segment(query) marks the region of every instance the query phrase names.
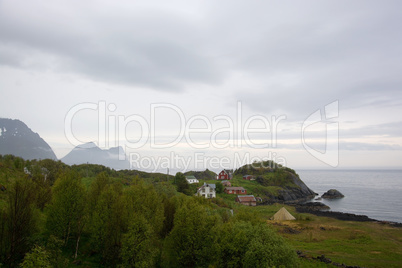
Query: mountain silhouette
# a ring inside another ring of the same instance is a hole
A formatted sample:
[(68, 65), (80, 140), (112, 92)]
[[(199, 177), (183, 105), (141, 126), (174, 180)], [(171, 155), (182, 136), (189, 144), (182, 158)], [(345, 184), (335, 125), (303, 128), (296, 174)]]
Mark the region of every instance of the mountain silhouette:
[(0, 154), (4, 155), (11, 154), (28, 160), (37, 159), (51, 159), (56, 160), (57, 158), (55, 154), (49, 145), (36, 133), (31, 130), (26, 124), (19, 120), (13, 119), (0, 118)]
[(103, 150), (99, 148), (96, 144), (92, 142), (88, 142), (77, 146), (69, 153), (60, 160), (66, 164), (71, 165), (85, 164), (86, 163), (103, 165), (117, 170), (125, 169), (129, 169), (130, 165), (128, 160), (122, 147), (114, 147), (109, 149)]

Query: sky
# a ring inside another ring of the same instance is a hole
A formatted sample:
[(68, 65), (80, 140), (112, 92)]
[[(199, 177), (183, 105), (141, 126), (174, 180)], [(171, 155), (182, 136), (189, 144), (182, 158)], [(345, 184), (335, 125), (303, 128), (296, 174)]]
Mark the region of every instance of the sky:
[(402, 168), (402, 21), (400, 1), (91, 1), (0, 0), (0, 117), (22, 120), (51, 146), (60, 159), (80, 143), (94, 142), (103, 149), (121, 145), (134, 168), (144, 170), (169, 168), (173, 170), (234, 168), (248, 162), (270, 159), (292, 168)]

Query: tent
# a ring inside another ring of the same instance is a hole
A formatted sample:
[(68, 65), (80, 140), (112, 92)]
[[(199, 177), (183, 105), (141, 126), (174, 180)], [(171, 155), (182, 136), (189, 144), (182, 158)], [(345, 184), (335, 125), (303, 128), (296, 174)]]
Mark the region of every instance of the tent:
[(285, 207), (283, 207), (276, 213), (275, 213), (271, 219), (276, 220), (282, 221), (285, 220), (295, 220), (295, 217), (294, 217), (287, 211)]

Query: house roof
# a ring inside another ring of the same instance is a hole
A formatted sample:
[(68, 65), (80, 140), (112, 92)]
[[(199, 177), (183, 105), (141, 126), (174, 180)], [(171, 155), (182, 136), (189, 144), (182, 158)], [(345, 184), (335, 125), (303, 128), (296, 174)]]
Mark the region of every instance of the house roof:
[(215, 189), (216, 189), (216, 185), (214, 184), (208, 184), (204, 182), (204, 184), (200, 187), (197, 189), (202, 189), (202, 188), (210, 186), (208, 187)]
[(225, 169), (223, 169), (224, 172), (228, 174), (232, 174), (233, 172), (233, 170)]
[(240, 202), (256, 202), (256, 200), (254, 196), (255, 195), (238, 195), (237, 198), (239, 201)]
[(214, 184), (206, 184), (210, 186), (208, 187), (215, 189), (216, 187), (216, 185)]
[(185, 175), (186, 179), (190, 180), (190, 179), (194, 180), (194, 179), (198, 180), (197, 179), (196, 177), (191, 175), (192, 176), (186, 176)]
[(225, 187), (225, 191), (226, 189), (229, 190), (233, 190), (231, 191), (236, 190), (245, 190), (245, 188), (241, 187)]

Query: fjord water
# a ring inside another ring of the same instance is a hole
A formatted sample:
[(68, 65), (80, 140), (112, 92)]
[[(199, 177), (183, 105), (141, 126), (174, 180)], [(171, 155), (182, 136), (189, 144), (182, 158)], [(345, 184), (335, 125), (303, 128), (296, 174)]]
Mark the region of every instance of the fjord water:
[(402, 170), (307, 170), (298, 170), (297, 172), (306, 185), (321, 196), (325, 192), (330, 189), (336, 189), (346, 196), (340, 199), (332, 200), (323, 199), (319, 201), (329, 206), (331, 211), (337, 211), (363, 215), (366, 215), (371, 218), (379, 220), (399, 222), (402, 223)]

